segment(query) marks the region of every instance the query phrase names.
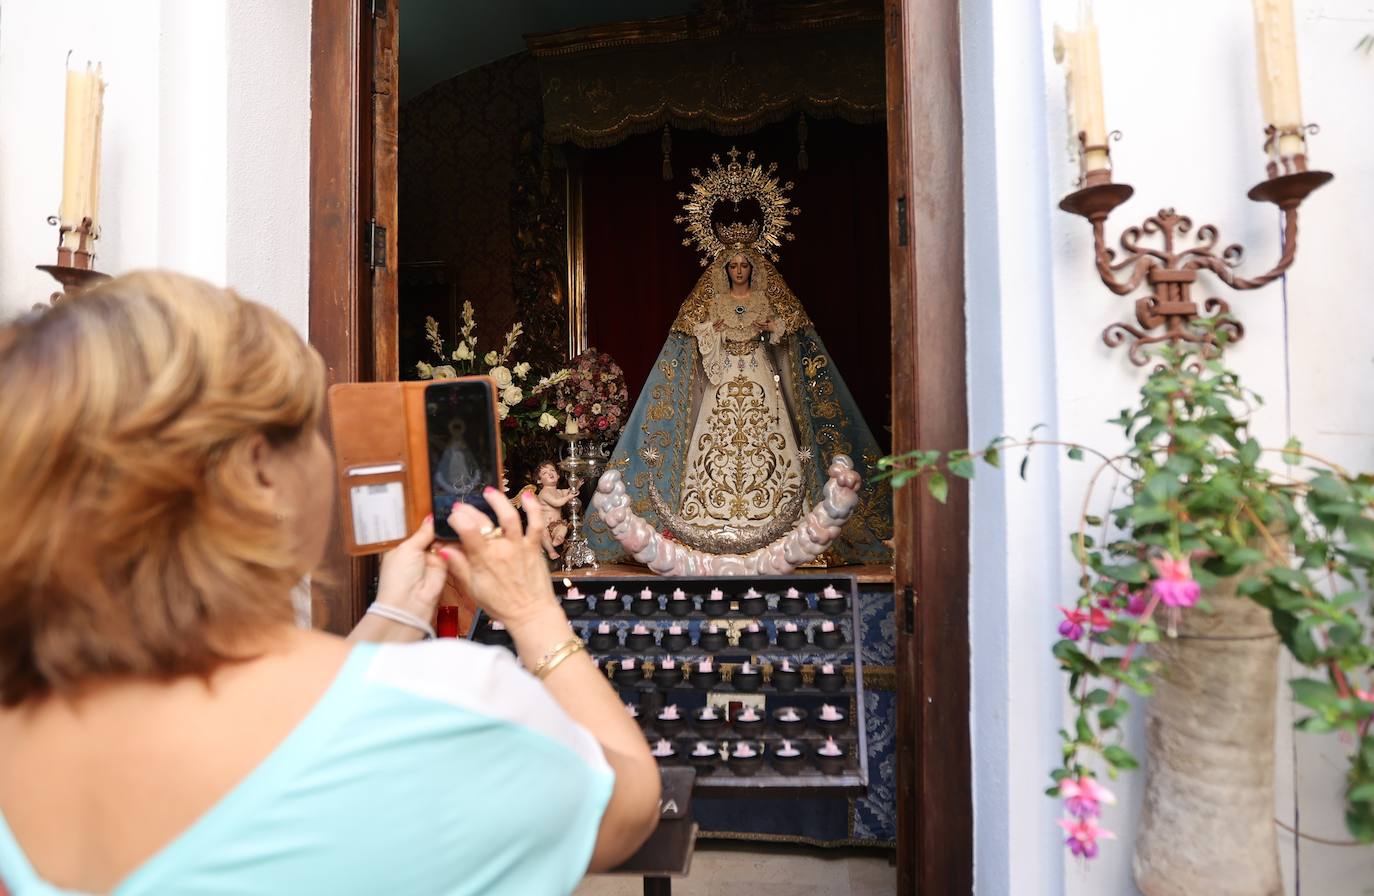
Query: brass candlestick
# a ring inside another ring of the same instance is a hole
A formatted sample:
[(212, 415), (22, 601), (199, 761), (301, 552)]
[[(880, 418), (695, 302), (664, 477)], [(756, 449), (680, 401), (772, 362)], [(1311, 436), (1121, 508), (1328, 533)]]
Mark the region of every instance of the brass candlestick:
[[(1111, 170), (1088, 171), (1081, 180), (1083, 187), (1062, 199), (1059, 208), (1087, 219), (1093, 227), (1096, 267), (1103, 282), (1115, 295), (1129, 295), (1145, 281), (1154, 292), (1135, 300), (1135, 323), (1121, 322), (1108, 326), (1101, 335), (1106, 346), (1115, 347), (1131, 339), (1129, 358), (1138, 366), (1146, 364), (1145, 347), (1162, 342), (1189, 342), (1202, 346), (1205, 353), (1215, 352), (1216, 332), (1225, 332), (1232, 343), (1244, 335), (1242, 324), (1229, 317), (1229, 304), (1219, 297), (1208, 297), (1202, 305), (1209, 319), (1221, 318), (1213, 327), (1197, 326), (1201, 315), (1189, 292), (1200, 271), (1209, 271), (1234, 290), (1251, 290), (1279, 278), (1293, 263), (1297, 247), (1299, 206), (1310, 193), (1334, 178), (1330, 172), (1307, 170), (1305, 151), (1286, 156), (1278, 155), (1279, 136), (1315, 134), (1315, 126), (1278, 131), (1271, 126), (1266, 130), (1267, 178), (1248, 192), (1250, 200), (1274, 203), (1285, 215), (1281, 256), (1272, 269), (1249, 279), (1236, 274), (1244, 253), (1240, 244), (1227, 245), (1218, 252), (1219, 232), (1211, 223), (1198, 228), (1189, 247), (1176, 246), (1192, 229), (1192, 220), (1167, 207), (1120, 234), (1121, 256), (1107, 247), (1103, 224), (1111, 211), (1131, 197), (1134, 188), (1111, 182)], [(1145, 236), (1155, 237), (1163, 244), (1160, 249), (1140, 245)]]
[(569, 534), (564, 543), (562, 558), (562, 567), (565, 572), (584, 567), (599, 568), (596, 559), (582, 532), (582, 503), (580, 499), (580, 490), (583, 484), (596, 478), (604, 465), (605, 459), (601, 447), (591, 445), (589, 433), (580, 432), (576, 433), (560, 433), (559, 437), (567, 443), (567, 456), (557, 464), (567, 475), (572, 497), (568, 504), (570, 511), (570, 523)]
[[(78, 226), (72, 227), (62, 224), (57, 216), (49, 216), (48, 224), (57, 226), (59, 234), (56, 265), (36, 265), (37, 269), (47, 272), (63, 286), (62, 290), (51, 295), (50, 302), (56, 302), (65, 295), (75, 294), (95, 280), (109, 279), (108, 275), (95, 270), (93, 265), (95, 256), (92, 243), (100, 236), (90, 217), (85, 217)], [(66, 246), (66, 236), (70, 233), (78, 234), (76, 249)]]

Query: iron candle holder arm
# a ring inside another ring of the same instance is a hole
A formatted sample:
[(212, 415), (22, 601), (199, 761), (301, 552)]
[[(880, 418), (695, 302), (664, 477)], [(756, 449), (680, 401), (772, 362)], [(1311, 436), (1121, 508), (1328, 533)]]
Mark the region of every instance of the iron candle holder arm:
[[(1123, 231), (1120, 237), (1121, 256), (1107, 245), (1105, 222), (1110, 213), (1134, 194), (1131, 185), (1111, 183), (1109, 170), (1085, 174), (1085, 186), (1063, 198), (1059, 208), (1088, 219), (1093, 229), (1095, 266), (1104, 285), (1115, 294), (1127, 296), (1146, 283), (1153, 291), (1135, 301), (1135, 322), (1117, 322), (1104, 329), (1102, 339), (1109, 348), (1130, 341), (1129, 356), (1138, 367), (1148, 363), (1145, 347), (1162, 342), (1188, 342), (1201, 346), (1205, 352), (1215, 352), (1217, 332), (1225, 333), (1229, 343), (1243, 338), (1243, 325), (1229, 316), (1229, 304), (1219, 297), (1208, 297), (1200, 310), (1190, 293), (1199, 271), (1208, 271), (1234, 290), (1256, 289), (1277, 279), (1291, 266), (1296, 256), (1298, 232), (1297, 208), (1311, 192), (1333, 179), (1329, 172), (1306, 170), (1304, 155), (1269, 163), (1270, 177), (1248, 191), (1249, 199), (1275, 204), (1284, 214), (1283, 241), (1279, 260), (1268, 272), (1248, 278), (1236, 273), (1245, 252), (1240, 244), (1230, 244), (1218, 251), (1219, 230), (1209, 223), (1197, 229), (1192, 245), (1181, 245), (1192, 231), (1193, 221), (1168, 207)], [(1197, 325), (1203, 318), (1214, 322), (1207, 326)], [(1162, 245), (1144, 245), (1146, 239)]]

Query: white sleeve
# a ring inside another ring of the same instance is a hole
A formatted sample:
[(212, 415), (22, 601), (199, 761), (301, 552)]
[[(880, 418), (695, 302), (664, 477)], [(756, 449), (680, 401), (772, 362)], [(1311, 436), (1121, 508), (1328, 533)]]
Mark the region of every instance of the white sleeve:
[(515, 724), (563, 744), (596, 770), (611, 771), (598, 741), (564, 711), (537, 679), (521, 668), (508, 650), (449, 638), (415, 643), (379, 645), (367, 679), (481, 715)]
[(722, 333), (714, 328), (714, 321), (709, 320), (697, 325), (693, 330), (707, 377), (712, 385), (719, 385), (724, 381), (726, 364)]

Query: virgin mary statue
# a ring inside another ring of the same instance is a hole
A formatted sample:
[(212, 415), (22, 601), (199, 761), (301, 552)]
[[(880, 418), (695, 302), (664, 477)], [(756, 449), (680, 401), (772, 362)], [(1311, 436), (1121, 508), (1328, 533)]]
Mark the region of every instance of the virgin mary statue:
[[(608, 465), (621, 470), (634, 499), (633, 511), (681, 543), (713, 553), (748, 553), (781, 537), (821, 496), (831, 456), (847, 454), (865, 481), (876, 469), (879, 448), (804, 309), (773, 263), (789, 215), (794, 215), (770, 168), (740, 163), (733, 149), (730, 163), (700, 175), (681, 218), (708, 257), (705, 270), (683, 303)], [(831, 565), (890, 563), (891, 495), (886, 485), (868, 488), (859, 507), (825, 558)], [(763, 221), (719, 225), (711, 220), (712, 207), (721, 199), (753, 199), (763, 211)], [(601, 561), (621, 559), (621, 549), (594, 514), (588, 523), (588, 539)]]

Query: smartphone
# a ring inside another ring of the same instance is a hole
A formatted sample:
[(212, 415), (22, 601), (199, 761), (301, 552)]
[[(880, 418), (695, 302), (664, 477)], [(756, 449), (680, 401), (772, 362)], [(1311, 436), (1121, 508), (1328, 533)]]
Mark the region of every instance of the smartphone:
[(433, 382), (424, 389), (426, 429), (435, 533), (438, 539), (457, 540), (458, 536), (448, 524), (448, 518), (455, 504), (465, 503), (483, 512), (495, 523), (495, 514), (483, 495), (485, 487), (502, 488), (502, 456), (493, 384), (485, 378)]

